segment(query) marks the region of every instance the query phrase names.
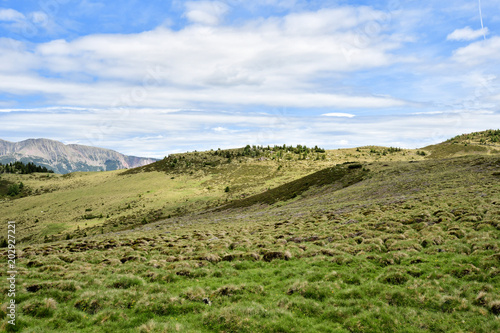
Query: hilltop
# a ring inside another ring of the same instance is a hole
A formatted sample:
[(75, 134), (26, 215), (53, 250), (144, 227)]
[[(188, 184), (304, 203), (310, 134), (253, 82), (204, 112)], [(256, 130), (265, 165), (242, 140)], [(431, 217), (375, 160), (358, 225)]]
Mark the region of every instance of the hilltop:
[[(309, 153), (285, 147), (279, 157), (277, 148), (249, 147), (239, 149), (179, 154), (134, 170), (92, 173), (12, 175), (2, 175), (3, 180), (15, 183), (21, 181), (32, 191), (28, 196), (5, 200), (0, 207), (0, 214), (10, 220), (16, 220), (16, 231), (23, 243), (18, 245), (18, 329), (62, 332), (89, 331), (152, 332), (175, 331), (202, 332), (400, 332), (499, 331), (500, 299), (499, 241), (500, 219), (500, 149), (486, 141), (487, 150), (457, 151), (453, 147), (486, 146), (478, 140), (448, 142), (415, 150), (373, 146)], [(437, 148), (445, 157), (434, 154)]]
[(30, 139), (14, 143), (0, 139), (0, 163), (4, 164), (19, 161), (26, 163), (32, 163), (49, 168), (57, 173), (64, 174), (79, 171), (106, 171), (138, 167), (157, 161), (156, 159), (136, 157), (124, 155), (112, 150), (107, 149), (74, 144), (66, 145), (57, 141), (46, 139)]
[(500, 151), (500, 130), (488, 130), (485, 131), (459, 135), (442, 143), (425, 147), (425, 150), (431, 153), (431, 158), (440, 158), (461, 156), (475, 154), (498, 154)]

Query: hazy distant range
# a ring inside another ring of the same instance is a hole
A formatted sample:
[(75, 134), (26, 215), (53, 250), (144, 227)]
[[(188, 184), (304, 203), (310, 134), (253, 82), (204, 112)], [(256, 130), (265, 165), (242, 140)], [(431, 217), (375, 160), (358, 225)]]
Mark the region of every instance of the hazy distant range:
[(21, 161), (25, 163), (33, 162), (34, 164), (44, 166), (58, 173), (64, 174), (79, 171), (104, 171), (133, 168), (149, 164), (158, 160), (156, 159), (131, 156), (124, 155), (115, 151), (107, 149), (74, 144), (70, 144), (66, 145), (61, 142), (47, 139), (30, 139), (18, 142), (11, 142), (0, 139), (0, 163), (9, 163), (17, 161)]

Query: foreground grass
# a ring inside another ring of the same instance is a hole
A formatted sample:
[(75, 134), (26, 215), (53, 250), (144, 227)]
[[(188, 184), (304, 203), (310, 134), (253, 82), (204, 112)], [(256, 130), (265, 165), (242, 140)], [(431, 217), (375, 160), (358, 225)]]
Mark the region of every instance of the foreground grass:
[[(371, 171), (363, 180), (347, 187), (329, 185), (311, 188), (289, 201), (251, 207), (191, 214), (149, 224), (137, 229), (71, 240), (23, 247), (19, 258), (18, 329), (24, 332), (346, 332), (492, 332), (500, 331), (500, 271), (499, 267), (500, 191), (498, 174), (500, 159), (491, 155), (440, 160), (364, 164)], [(2, 294), (2, 316), (5, 316), (7, 298), (5, 287)], [(205, 304), (204, 299), (210, 299), (211, 305)]]

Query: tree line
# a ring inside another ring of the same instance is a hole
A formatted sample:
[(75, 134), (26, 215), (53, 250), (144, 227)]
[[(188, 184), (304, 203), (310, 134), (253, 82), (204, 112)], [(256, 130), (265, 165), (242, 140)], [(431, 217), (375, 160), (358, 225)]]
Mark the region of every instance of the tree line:
[(29, 174), (37, 172), (42, 173), (54, 173), (54, 171), (46, 168), (47, 167), (35, 165), (34, 163), (30, 162), (26, 164), (17, 160), (16, 162), (12, 163), (4, 164), (0, 163), (0, 173), (23, 174)]
[(271, 146), (248, 145), (242, 149), (232, 150), (220, 150), (220, 148), (216, 151), (211, 153), (214, 155), (226, 157), (226, 158), (247, 156), (245, 157), (257, 157), (264, 156), (266, 152), (276, 153), (277, 155), (281, 155), (284, 153), (305, 154), (306, 155), (310, 153), (325, 153), (325, 150), (316, 146), (312, 148), (304, 145), (297, 145), (296, 147), (283, 145), (284, 146), (277, 146), (279, 145)]

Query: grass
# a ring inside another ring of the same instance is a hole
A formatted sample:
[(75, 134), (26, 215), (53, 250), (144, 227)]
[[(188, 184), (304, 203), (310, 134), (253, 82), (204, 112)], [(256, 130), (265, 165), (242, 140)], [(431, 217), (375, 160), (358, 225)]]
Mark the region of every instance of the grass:
[[(364, 163), (380, 160), (423, 160), (414, 151), (405, 150), (385, 156), (371, 152), (369, 148), (358, 151), (354, 149), (327, 151), (324, 155), (326, 159), (316, 159), (315, 155), (299, 160), (296, 154), (293, 160), (243, 157), (233, 158), (228, 164), (228, 159), (219, 155), (213, 157), (213, 152), (180, 154), (176, 155), (178, 160), (190, 162), (189, 167), (179, 161), (174, 168), (163, 160), (148, 166), (127, 171), (93, 172), (81, 172), (64, 175), (50, 174), (33, 174), (29, 175), (9, 174), (0, 175), (0, 191), (9, 184), (23, 182), (31, 195), (13, 200), (5, 196), (0, 196), (0, 215), (6, 220), (16, 220), (18, 227), (17, 233), (19, 241), (35, 243), (45, 240), (47, 235), (49, 240), (59, 240), (130, 229), (142, 225), (144, 220), (151, 222), (172, 216), (178, 216), (220, 206), (238, 199), (247, 198), (296, 180), (334, 165), (351, 161), (355, 158)], [(51, 229), (50, 224), (60, 224), (60, 229)], [(5, 235), (6, 226), (1, 224), (0, 229)], [(210, 162), (216, 166), (204, 165)], [(228, 186), (230, 191), (224, 192)]]
[[(362, 162), (362, 167), (349, 168), (348, 155), (334, 167), (299, 178), (299, 170), (278, 176), (296, 178), (261, 194), (233, 201), (219, 209), (197, 209), (130, 229), (47, 243), (40, 241), (19, 245), (18, 272), (18, 329), (24, 332), (375, 332), (492, 332), (500, 331), (500, 272), (499, 268), (500, 190), (496, 173), (500, 166), (500, 156), (486, 154), (440, 159), (419, 156), (412, 152), (415, 163), (401, 152), (384, 156), (373, 152), (371, 160)], [(152, 182), (160, 176), (183, 192), (201, 188), (236, 172), (245, 175), (244, 167), (226, 170), (225, 166), (197, 178), (185, 173), (143, 172), (127, 175), (108, 173), (88, 175), (106, 181)], [(89, 200), (78, 213), (98, 214), (100, 207)], [(5, 318), (7, 299), (5, 285), (1, 300), (0, 315)], [(228, 195), (221, 186), (215, 198), (207, 192), (199, 192), (216, 201)], [(142, 198), (165, 193), (160, 185), (149, 193), (143, 189)], [(297, 187), (301, 193), (293, 198), (285, 195)], [(65, 179), (76, 181), (86, 178), (75, 175)], [(308, 161), (295, 161), (303, 170)], [(324, 177), (333, 170), (337, 172), (335, 178)], [(328, 154), (352, 154), (348, 152), (333, 151)], [(274, 195), (279, 201), (265, 202)], [(372, 148), (361, 148), (367, 155)], [(255, 205), (235, 204), (252, 201)], [(11, 201), (20, 203), (30, 197)], [(254, 166), (249, 160), (242, 165)]]

